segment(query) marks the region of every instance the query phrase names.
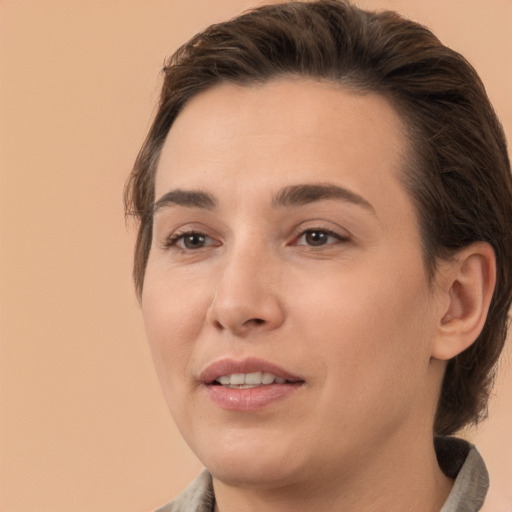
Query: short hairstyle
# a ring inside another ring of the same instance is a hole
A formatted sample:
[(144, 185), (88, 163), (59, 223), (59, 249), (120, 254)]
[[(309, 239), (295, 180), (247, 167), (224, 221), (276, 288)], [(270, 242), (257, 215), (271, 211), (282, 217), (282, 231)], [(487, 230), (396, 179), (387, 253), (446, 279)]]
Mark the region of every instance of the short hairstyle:
[(135, 216), (139, 222), (134, 261), (134, 279), (139, 300), (142, 293), (145, 270), (151, 245), (155, 174), (161, 149), (175, 119), (190, 98), (219, 83), (231, 83), (248, 86), (281, 77), (294, 76), (330, 81), (356, 93), (372, 92), (385, 96), (404, 120), (409, 144), (409, 156), (401, 177), (413, 201), (419, 220), (425, 264), (431, 283), (435, 275), (436, 263), (475, 241), (487, 241), (494, 250), (497, 262), (497, 282), (485, 325), (478, 339), (465, 351), (448, 361), (436, 412), (434, 434), (450, 435), (470, 422), (477, 422), (485, 416), (497, 362), (505, 341), (512, 294), (512, 179), (504, 134), (476, 71), (460, 54), (446, 47), (426, 28), (389, 11), (371, 12), (359, 9), (347, 1), (320, 0), (309, 2), (295, 2), (259, 7), (227, 22), (213, 25), (194, 37), (171, 56), (163, 69), (164, 80), (158, 110), (126, 185), (125, 196), (126, 214)]

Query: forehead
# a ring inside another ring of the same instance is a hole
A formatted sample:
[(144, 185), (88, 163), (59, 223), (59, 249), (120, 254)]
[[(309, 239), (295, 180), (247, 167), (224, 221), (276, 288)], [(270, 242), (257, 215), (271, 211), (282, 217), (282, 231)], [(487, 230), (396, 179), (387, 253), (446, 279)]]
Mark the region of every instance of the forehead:
[[(235, 150), (245, 143), (247, 154), (252, 149), (257, 154), (262, 146), (268, 146), (269, 138), (274, 137), (274, 145), (280, 145), (283, 157), (291, 158), (292, 154), (286, 154), (286, 149), (298, 149), (307, 139), (308, 143), (297, 157), (304, 157), (314, 143), (330, 157), (334, 147), (342, 145), (347, 157), (362, 159), (368, 148), (378, 148), (382, 159), (389, 158), (396, 161), (398, 168), (407, 150), (404, 124), (395, 109), (386, 98), (378, 94), (355, 92), (332, 83), (300, 78), (274, 80), (261, 84), (246, 86), (224, 83), (211, 88), (191, 98), (186, 104), (170, 129), (160, 156), (159, 170), (184, 164), (192, 165), (202, 156), (232, 158)], [(192, 145), (197, 149), (193, 152), (188, 151)]]
[(300, 78), (276, 80), (248, 87), (231, 84), (221, 84), (197, 95), (188, 102), (176, 119), (163, 146), (156, 177), (155, 199), (173, 189), (213, 189), (220, 194), (226, 191), (248, 194), (260, 189), (269, 196), (268, 191), (301, 183), (334, 182), (366, 198), (371, 202), (395, 201), (400, 194), (406, 202), (410, 202), (400, 181), (408, 146), (403, 123), (393, 106), (382, 95), (351, 91), (329, 82), (322, 82)]

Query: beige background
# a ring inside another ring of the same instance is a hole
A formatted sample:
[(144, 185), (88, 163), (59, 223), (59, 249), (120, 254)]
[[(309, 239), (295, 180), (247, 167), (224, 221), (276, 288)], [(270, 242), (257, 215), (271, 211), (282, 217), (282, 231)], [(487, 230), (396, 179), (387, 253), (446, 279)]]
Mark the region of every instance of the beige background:
[[(173, 497), (201, 468), (184, 445), (168, 415), (155, 378), (130, 277), (133, 234), (125, 228), (121, 200), (123, 185), (148, 126), (158, 92), (160, 67), (165, 56), (200, 29), (258, 3), (250, 0), (189, 1), (167, 0), (0, 0), (1, 76), (1, 374), (1, 444), (0, 511), (5, 512), (147, 511)], [(512, 135), (512, 0), (359, 0), (360, 6), (394, 8), (432, 27), (443, 41), (465, 54), (483, 77), (510, 139)], [(489, 421), (469, 436), (477, 442), (488, 463), (495, 491), (512, 500), (512, 375), (510, 362), (503, 362)]]

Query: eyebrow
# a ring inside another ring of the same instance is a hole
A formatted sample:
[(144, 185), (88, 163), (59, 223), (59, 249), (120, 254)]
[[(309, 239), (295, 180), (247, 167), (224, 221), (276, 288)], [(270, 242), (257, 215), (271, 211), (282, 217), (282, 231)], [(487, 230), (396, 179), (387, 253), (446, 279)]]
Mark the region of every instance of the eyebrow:
[[(333, 199), (340, 200), (360, 206), (374, 213), (376, 212), (373, 207), (368, 201), (358, 194), (346, 188), (337, 185), (326, 183), (319, 183), (317, 184), (303, 184), (288, 186), (279, 191), (272, 199), (272, 204), (273, 208), (300, 206), (312, 203), (317, 201)], [(212, 210), (217, 206), (217, 201), (212, 194), (198, 190), (189, 190), (175, 189), (164, 194), (153, 206), (153, 214), (165, 207), (174, 206), (181, 206), (191, 208), (198, 208)]]
[(308, 184), (289, 186), (283, 189), (273, 198), (272, 205), (275, 207), (285, 207), (306, 205), (320, 200), (333, 199), (340, 200), (360, 206), (374, 213), (375, 213), (374, 207), (368, 201), (358, 194), (346, 188), (337, 185), (326, 183), (320, 183), (318, 184)]
[(208, 209), (210, 210), (216, 207), (217, 202), (213, 196), (206, 192), (195, 190), (185, 190), (177, 189), (166, 193), (159, 199), (155, 203), (153, 207), (153, 214), (164, 207), (172, 206), (173, 205), (191, 208), (197, 208)]

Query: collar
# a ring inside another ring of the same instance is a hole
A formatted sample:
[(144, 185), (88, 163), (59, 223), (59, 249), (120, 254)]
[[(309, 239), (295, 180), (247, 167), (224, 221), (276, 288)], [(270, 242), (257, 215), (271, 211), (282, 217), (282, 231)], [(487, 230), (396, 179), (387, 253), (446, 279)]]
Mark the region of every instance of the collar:
[[(436, 437), (434, 443), (439, 465), (447, 476), (455, 479), (454, 485), (447, 499), (440, 512), (477, 512), (483, 504), (489, 485), (489, 477), (483, 460), (474, 446), (463, 440), (453, 437)], [(213, 512), (215, 503), (211, 473), (205, 470), (174, 500), (154, 512)]]

